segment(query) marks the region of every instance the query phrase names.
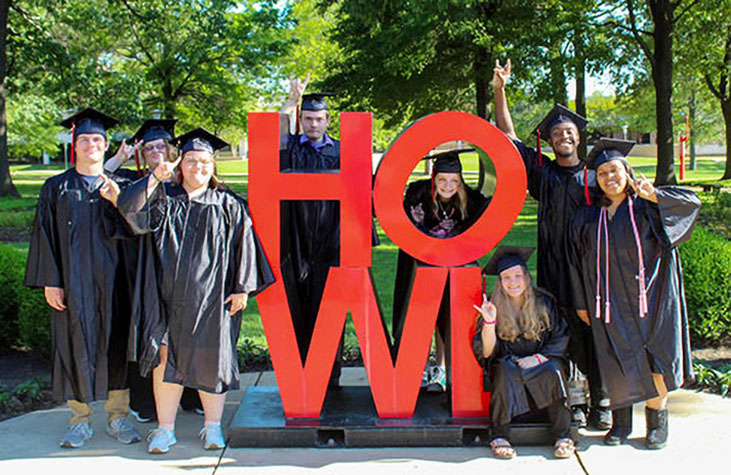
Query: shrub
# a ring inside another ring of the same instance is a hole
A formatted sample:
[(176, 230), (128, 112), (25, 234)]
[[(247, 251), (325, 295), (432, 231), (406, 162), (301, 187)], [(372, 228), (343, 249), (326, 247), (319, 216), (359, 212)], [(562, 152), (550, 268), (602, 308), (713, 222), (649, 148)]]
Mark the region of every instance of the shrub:
[(18, 313), (19, 301), (18, 294), (23, 285), (22, 283), (25, 267), (25, 259), (22, 253), (11, 247), (0, 243), (0, 346), (5, 348), (16, 343), (19, 335), (18, 330)]
[(731, 343), (731, 273), (731, 242), (709, 231), (702, 226), (696, 226), (690, 241), (679, 247), (683, 265), (685, 292), (689, 314), (689, 324), (693, 346), (719, 345)]
[(51, 353), (51, 334), (49, 314), (49, 308), (45, 300), (44, 294), (41, 289), (34, 289), (22, 287), (19, 293), (20, 304), (18, 309), (19, 343), (35, 353), (48, 357)]

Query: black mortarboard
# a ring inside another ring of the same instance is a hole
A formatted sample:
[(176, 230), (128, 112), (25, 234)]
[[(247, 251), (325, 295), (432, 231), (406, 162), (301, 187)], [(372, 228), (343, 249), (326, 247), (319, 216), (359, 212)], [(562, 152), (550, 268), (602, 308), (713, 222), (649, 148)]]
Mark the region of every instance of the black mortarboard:
[(586, 160), (588, 167), (595, 170), (602, 164), (612, 160), (620, 160), (627, 164), (626, 158), (636, 142), (619, 139), (601, 138), (595, 142), (595, 143)]
[(177, 119), (148, 119), (142, 124), (133, 137), (133, 141), (141, 141), (143, 144), (154, 140), (163, 139), (168, 141), (172, 141), (174, 136), (174, 130)]
[(542, 120), (533, 131), (534, 134), (538, 135), (540, 139), (547, 140), (550, 136), (551, 130), (557, 125), (561, 123), (570, 122), (574, 124), (580, 133), (583, 132), (587, 124), (587, 120), (583, 117), (563, 106), (557, 103)]
[(433, 174), (440, 173), (461, 173), (462, 167), (459, 155), (463, 153), (473, 152), (476, 150), (472, 148), (465, 149), (456, 149), (447, 151), (424, 157), (424, 159), (429, 159), (433, 160)]
[(516, 265), (521, 265), (527, 268), (527, 262), (535, 248), (531, 247), (507, 246), (502, 245), (497, 248), (488, 262), (483, 269), (483, 274), (490, 275), (498, 275), (504, 270), (512, 267)]
[(211, 153), (211, 154), (220, 149), (228, 146), (228, 143), (202, 128), (197, 128), (176, 138), (175, 142), (181, 149), (181, 155), (189, 151), (205, 151)]
[(331, 92), (322, 92), (320, 93), (314, 93), (306, 94), (302, 96), (302, 101), (301, 110), (305, 111), (313, 111), (328, 110), (328, 105), (324, 97), (329, 97), (336, 96), (336, 94)]
[(106, 139), (106, 130), (118, 124), (118, 120), (99, 111), (93, 108), (87, 108), (72, 115), (60, 122), (61, 126), (72, 130), (72, 139), (81, 134), (102, 134)]

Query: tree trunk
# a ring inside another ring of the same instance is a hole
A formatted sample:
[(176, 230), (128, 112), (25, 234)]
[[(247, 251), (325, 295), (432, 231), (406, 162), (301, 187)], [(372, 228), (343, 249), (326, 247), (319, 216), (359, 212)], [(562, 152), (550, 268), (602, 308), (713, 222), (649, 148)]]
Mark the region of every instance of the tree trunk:
[[(586, 61), (581, 46), (580, 41), (575, 42), (575, 49), (578, 61), (576, 72), (576, 86), (575, 105), (576, 113), (583, 117), (587, 117), (586, 100), (586, 77), (585, 73), (586, 67)], [(582, 159), (586, 157), (587, 153), (587, 148), (588, 128), (581, 138), (579, 149), (579, 155)]]
[(722, 110), (725, 124), (726, 146), (726, 162), (724, 174), (721, 179), (731, 179), (731, 94), (721, 101)]
[(487, 72), (487, 52), (485, 48), (477, 47), (475, 52), (474, 67), (475, 80), (476, 98), (476, 115), (484, 119), (487, 119), (487, 107), (488, 103), (487, 94), (487, 87), (489, 79)]
[(674, 7), (671, 0), (657, 0), (651, 3), (654, 28), (653, 32), (655, 65), (653, 69), (653, 79), (656, 95), (657, 155), (657, 161), (655, 185), (677, 184), (674, 172), (673, 127), (672, 104), (673, 55), (673, 13)]
[(551, 90), (554, 102), (566, 106), (568, 101), (566, 90), (566, 72), (563, 58), (560, 56), (553, 57), (550, 62), (550, 68), (551, 76), (550, 78)]
[(7, 25), (10, 2), (5, 0), (0, 3), (0, 196), (20, 196), (12, 181), (10, 173), (8, 157), (7, 132), (5, 94), (5, 83), (7, 63), (7, 53), (6, 49), (7, 33)]

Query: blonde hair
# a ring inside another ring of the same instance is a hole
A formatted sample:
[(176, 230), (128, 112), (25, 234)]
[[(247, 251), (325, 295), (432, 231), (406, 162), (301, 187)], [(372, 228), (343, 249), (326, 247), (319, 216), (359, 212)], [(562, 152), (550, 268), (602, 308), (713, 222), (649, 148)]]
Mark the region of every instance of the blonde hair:
[[(210, 154), (213, 161), (213, 171), (210, 179), (208, 183), (208, 187), (213, 189), (220, 190), (229, 190), (228, 186), (223, 183), (217, 176), (217, 164), (218, 152), (213, 152), (215, 153)], [(178, 183), (182, 186), (184, 183), (184, 177), (179, 164), (178, 166)]]
[(491, 295), (491, 301), (496, 306), (498, 318), (496, 330), (498, 337), (505, 341), (512, 342), (521, 337), (534, 340), (540, 340), (542, 333), (551, 328), (547, 306), (538, 298), (532, 282), (532, 278), (527, 268), (521, 265), (527, 281), (521, 308), (516, 310), (511, 303), (510, 298), (504, 290), (499, 276)]
[[(467, 196), (466, 186), (460, 172), (460, 175), (459, 185), (456, 194), (446, 202), (451, 204), (454, 200), (458, 200), (456, 206), (460, 213), (460, 219), (463, 220), (468, 217), (467, 204), (468, 199)], [(439, 211), (437, 202), (438, 194), (435, 190), (432, 194), (431, 207), (433, 213), (437, 216), (439, 215), (438, 211)], [(435, 181), (437, 173), (431, 180)]]

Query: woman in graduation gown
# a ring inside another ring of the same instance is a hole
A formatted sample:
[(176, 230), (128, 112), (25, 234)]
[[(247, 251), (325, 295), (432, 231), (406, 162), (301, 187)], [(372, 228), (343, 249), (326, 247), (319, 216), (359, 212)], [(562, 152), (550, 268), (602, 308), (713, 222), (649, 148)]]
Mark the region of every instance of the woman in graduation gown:
[[(246, 202), (222, 186), (215, 177), (214, 152), (227, 144), (203, 129), (197, 129), (178, 138), (177, 142), (182, 146), (180, 158), (175, 163), (163, 162), (150, 174), (124, 190), (118, 199), (118, 208), (136, 234), (152, 233), (159, 267), (157, 272), (166, 330), (159, 341), (146, 341), (159, 347), (160, 364), (152, 370), (159, 427), (149, 435), (149, 452), (164, 453), (177, 442), (174, 431), (176, 411), (184, 385), (198, 389), (205, 412), (205, 425), (200, 434), (206, 449), (221, 449), (225, 444), (220, 423), (227, 390), (239, 388), (236, 346), (240, 329), (242, 313), (249, 296), (259, 291), (272, 282), (272, 275), (254, 231)], [(160, 184), (171, 177), (180, 163), (180, 185), (173, 183)]]
[(489, 300), (484, 294), (482, 305), (476, 308), (479, 314), (473, 341), (473, 350), (484, 371), (484, 390), (491, 392), (490, 411), (493, 438), (490, 444), (494, 455), (499, 458), (512, 458), (517, 454), (510, 443), (510, 423), (515, 417), (540, 410), (547, 412), (555, 442), (554, 455), (558, 458), (567, 458), (573, 454), (575, 447), (570, 435), (571, 414), (566, 386), (567, 347), (569, 340), (568, 328), (558, 312), (554, 298), (544, 291), (534, 286), (526, 263), (534, 248), (501, 246), (496, 251), (484, 269), (485, 274), (499, 276)]
[(646, 400), (647, 448), (656, 449), (666, 446), (668, 433), (667, 393), (693, 380), (687, 316), (682, 279), (682, 271), (677, 245), (689, 239), (701, 203), (693, 191), (671, 186), (655, 188), (645, 177), (636, 180), (625, 158), (634, 143), (620, 140), (600, 139), (587, 159), (595, 170), (599, 189), (592, 205), (578, 210), (572, 224), (570, 250), (571, 272), (580, 316), (591, 326), (600, 370), (613, 408), (613, 426), (604, 438), (607, 445), (617, 445), (625, 442), (632, 429), (632, 404)]
[[(444, 239), (458, 235), (467, 229), (479, 218), (489, 202), (480, 192), (472, 189), (464, 182), (459, 154), (473, 151), (473, 149), (463, 149), (441, 153), (427, 158), (434, 159), (433, 173), (432, 178), (411, 183), (406, 191), (403, 203), (405, 211), (413, 224), (421, 231), (429, 236)], [(408, 304), (407, 301), (417, 266), (424, 265), (403, 251), (399, 249), (395, 283), (392, 328), (396, 350), (399, 345)], [(445, 291), (438, 318), (436, 344), (437, 366), (427, 368), (427, 381), (431, 390), (444, 390), (446, 385), (445, 355), (444, 342), (448, 320), (448, 297)]]

